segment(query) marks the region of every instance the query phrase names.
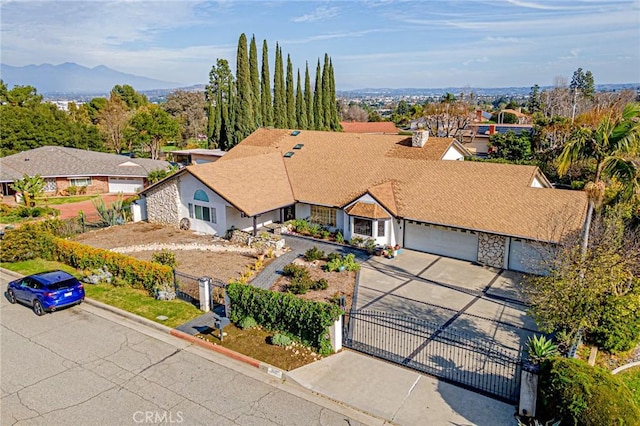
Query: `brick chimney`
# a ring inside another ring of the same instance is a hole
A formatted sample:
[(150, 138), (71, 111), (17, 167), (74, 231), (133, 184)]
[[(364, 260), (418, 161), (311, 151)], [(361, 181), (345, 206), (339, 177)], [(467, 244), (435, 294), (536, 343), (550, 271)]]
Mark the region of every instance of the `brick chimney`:
[(428, 140), (429, 134), (428, 130), (421, 129), (417, 129), (419, 130), (414, 131), (412, 137), (412, 147), (415, 147), (422, 148)]

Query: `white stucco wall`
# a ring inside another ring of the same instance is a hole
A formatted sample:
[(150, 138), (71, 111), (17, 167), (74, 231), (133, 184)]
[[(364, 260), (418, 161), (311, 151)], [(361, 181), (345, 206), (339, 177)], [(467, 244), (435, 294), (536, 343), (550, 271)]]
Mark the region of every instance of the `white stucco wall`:
[(541, 182), (537, 177), (534, 177), (531, 184), (531, 187), (538, 188), (544, 188), (544, 186)]
[[(195, 231), (224, 236), (227, 229), (231, 226), (227, 226), (226, 209), (229, 205), (225, 200), (202, 183), (190, 174), (185, 174), (180, 180), (179, 188), (180, 200), (180, 218), (189, 218), (191, 225), (191, 229)], [(208, 222), (189, 217), (188, 203), (196, 204), (216, 209), (216, 223)], [(209, 203), (193, 199), (194, 195), (197, 190), (201, 190), (205, 192), (209, 199)]]
[[(253, 232), (253, 217), (242, 217), (242, 213), (232, 206), (228, 206), (226, 209), (226, 217), (228, 228), (233, 227), (231, 226), (246, 232)], [(266, 225), (280, 220), (280, 208), (272, 211), (261, 214), (256, 218), (256, 226), (258, 230)]]
[(442, 158), (442, 160), (464, 160), (464, 155), (453, 146), (450, 146), (448, 150), (447, 150)]
[(374, 238), (376, 245), (385, 245), (389, 244), (394, 245), (396, 244), (396, 230), (394, 226), (395, 222), (394, 218), (382, 220), (385, 224), (385, 231), (384, 236), (378, 236), (378, 220), (372, 220), (372, 236), (361, 235), (355, 234), (354, 230), (353, 217), (350, 216), (344, 211), (357, 202), (376, 204), (392, 217), (392, 215), (382, 207), (370, 194), (364, 194), (364, 195), (355, 200), (351, 203), (345, 206), (345, 210), (341, 210), (344, 223), (344, 234), (346, 241), (356, 236), (366, 239)]

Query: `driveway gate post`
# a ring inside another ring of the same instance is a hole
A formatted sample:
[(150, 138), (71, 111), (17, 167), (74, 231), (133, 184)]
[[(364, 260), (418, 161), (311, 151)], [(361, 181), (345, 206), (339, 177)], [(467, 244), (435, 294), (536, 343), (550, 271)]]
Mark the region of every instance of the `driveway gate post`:
[(210, 305), (211, 283), (211, 279), (208, 277), (202, 277), (198, 279), (199, 289), (199, 299), (200, 309), (204, 312), (210, 312)]

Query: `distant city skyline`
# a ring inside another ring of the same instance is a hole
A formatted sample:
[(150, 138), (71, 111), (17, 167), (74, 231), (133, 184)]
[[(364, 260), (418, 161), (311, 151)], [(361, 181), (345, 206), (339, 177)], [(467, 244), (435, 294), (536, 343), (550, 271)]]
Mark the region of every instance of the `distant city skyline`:
[(313, 79), (317, 60), (328, 52), (333, 62), (337, 89), (429, 87), (495, 87), (552, 85), (557, 76), (569, 80), (577, 67), (592, 71), (597, 84), (640, 83), (640, 0), (600, 1), (463, 0), (459, 1), (231, 1), (124, 1), (3, 1), (0, 6), (2, 30), (0, 43), (2, 63), (17, 66), (32, 64), (73, 62), (89, 67), (104, 65), (122, 72), (188, 85), (207, 83), (209, 71), (217, 58), (227, 59), (234, 71), (238, 38), (243, 31), (249, 39), (255, 34), (260, 61), (263, 39), (268, 41), (270, 69), (273, 79), (275, 46), (279, 43), (285, 56), (290, 53), (293, 65), (303, 73), (306, 60)]

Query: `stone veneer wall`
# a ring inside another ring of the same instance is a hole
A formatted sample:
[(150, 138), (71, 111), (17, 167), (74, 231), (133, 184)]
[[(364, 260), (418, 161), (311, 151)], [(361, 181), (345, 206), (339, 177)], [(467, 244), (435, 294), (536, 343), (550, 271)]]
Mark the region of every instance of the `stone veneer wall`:
[(147, 220), (151, 223), (156, 223), (167, 224), (175, 227), (179, 227), (180, 216), (179, 211), (179, 202), (178, 179), (171, 179), (150, 191), (146, 195)]
[(498, 235), (482, 233), (478, 233), (478, 263), (485, 264), (485, 265), (499, 268), (503, 268), (504, 264), (505, 249), (506, 237)]

